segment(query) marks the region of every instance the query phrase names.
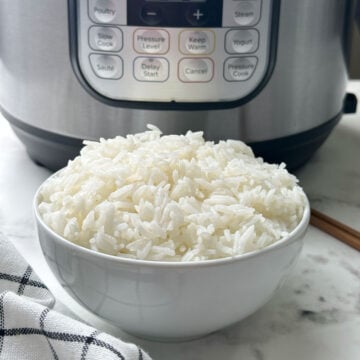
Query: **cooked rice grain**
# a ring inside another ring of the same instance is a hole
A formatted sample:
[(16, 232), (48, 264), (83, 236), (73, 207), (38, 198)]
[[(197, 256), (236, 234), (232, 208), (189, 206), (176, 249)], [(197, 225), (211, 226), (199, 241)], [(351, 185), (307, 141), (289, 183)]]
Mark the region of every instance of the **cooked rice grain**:
[(260, 158), (255, 158), (251, 149), (240, 141), (205, 142), (202, 132), (189, 132), (185, 135), (175, 135), (161, 136), (161, 131), (153, 126), (148, 126), (149, 130), (142, 133), (96, 142), (86, 141), (80, 155), (44, 184), (40, 192), (39, 211), (45, 223), (57, 233), (72, 242), (103, 253), (137, 259), (168, 261), (193, 261), (229, 257), (263, 248), (283, 238), (296, 227), (302, 218), (305, 204), (305, 196), (295, 177), (287, 172), (284, 164), (278, 165), (267, 164)]

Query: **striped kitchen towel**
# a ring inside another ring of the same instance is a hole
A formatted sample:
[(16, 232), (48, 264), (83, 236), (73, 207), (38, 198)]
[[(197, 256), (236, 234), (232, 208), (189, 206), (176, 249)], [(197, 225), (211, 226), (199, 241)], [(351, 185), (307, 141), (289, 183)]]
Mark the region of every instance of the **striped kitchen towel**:
[(31, 268), (6, 238), (0, 235), (0, 360), (31, 360), (52, 359), (67, 360), (74, 359), (83, 360), (98, 359), (105, 360), (109, 359), (134, 360), (150, 360), (149, 356), (140, 348), (133, 344), (126, 343), (118, 339), (49, 309), (54, 305), (55, 300), (47, 288), (34, 273)]

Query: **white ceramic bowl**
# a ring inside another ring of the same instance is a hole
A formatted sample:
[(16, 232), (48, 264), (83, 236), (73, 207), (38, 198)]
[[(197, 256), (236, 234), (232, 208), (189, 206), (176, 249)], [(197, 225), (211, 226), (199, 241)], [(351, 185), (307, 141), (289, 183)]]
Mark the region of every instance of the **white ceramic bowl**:
[(308, 200), (303, 218), (297, 228), (286, 238), (261, 250), (230, 258), (215, 260), (181, 263), (159, 262), (127, 259), (99, 253), (76, 245), (58, 235), (43, 222), (37, 210), (39, 190), (35, 196), (34, 205), (38, 233), (43, 253), (50, 267), (61, 284), (63, 284), (72, 297), (92, 312), (132, 334), (146, 338), (166, 341), (190, 339), (208, 334), (243, 319), (264, 305), (281, 285), (300, 252), (310, 216), (310, 208)]

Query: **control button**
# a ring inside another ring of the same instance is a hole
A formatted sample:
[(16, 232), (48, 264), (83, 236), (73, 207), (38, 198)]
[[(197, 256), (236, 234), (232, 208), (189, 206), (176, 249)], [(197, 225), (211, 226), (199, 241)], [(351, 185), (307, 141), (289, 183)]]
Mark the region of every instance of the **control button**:
[(169, 64), (167, 60), (163, 58), (155, 58), (153, 57), (149, 58), (141, 57), (137, 57), (134, 62), (134, 76), (138, 81), (153, 82), (163, 82), (167, 80), (169, 76)]
[(234, 18), (235, 22), (241, 26), (251, 26), (255, 24), (259, 21), (260, 16), (261, 0), (258, 0), (246, 1), (241, 0), (237, 2), (237, 5), (234, 11)]
[(247, 30), (230, 30), (226, 35), (226, 51), (229, 53), (251, 53), (256, 51), (258, 47), (259, 41), (259, 35), (258, 31), (253, 29)]
[(249, 79), (253, 74), (256, 68), (257, 64), (257, 57), (242, 57), (240, 58), (230, 58), (225, 61), (224, 68), (224, 76), (226, 80), (231, 81), (245, 81)]
[(190, 5), (187, 10), (186, 13), (186, 18), (189, 23), (194, 26), (201, 26), (206, 24), (208, 20), (209, 16), (207, 9), (205, 6), (197, 5)]
[(90, 59), (91, 65), (94, 72), (98, 77), (106, 79), (120, 79), (123, 74), (123, 61), (119, 56), (113, 55), (95, 54), (91, 54)]
[(163, 30), (155, 30), (137, 29), (134, 34), (134, 47), (135, 51), (139, 53), (160, 54), (164, 54), (168, 52), (169, 48), (169, 35), (167, 31)]
[(157, 25), (161, 23), (163, 19), (162, 12), (160, 7), (155, 5), (148, 4), (144, 6), (143, 7), (141, 11), (141, 17), (144, 22), (148, 25), (153, 26)]
[(208, 58), (185, 58), (179, 61), (179, 65), (178, 74), (180, 80), (184, 82), (208, 82), (212, 80), (214, 73), (214, 64), (212, 60)]
[(185, 54), (210, 54), (214, 49), (215, 40), (214, 39), (214, 33), (210, 31), (183, 31), (180, 35), (180, 51)]
[(89, 39), (90, 47), (95, 50), (108, 51), (114, 51), (112, 52), (120, 51), (122, 47), (122, 34), (121, 30), (115, 27), (106, 27), (92, 26), (89, 30)]
[(94, 22), (105, 23), (109, 23), (114, 22), (114, 21), (118, 14), (118, 6), (116, 1), (114, 0), (89, 0), (89, 11), (90, 17)]

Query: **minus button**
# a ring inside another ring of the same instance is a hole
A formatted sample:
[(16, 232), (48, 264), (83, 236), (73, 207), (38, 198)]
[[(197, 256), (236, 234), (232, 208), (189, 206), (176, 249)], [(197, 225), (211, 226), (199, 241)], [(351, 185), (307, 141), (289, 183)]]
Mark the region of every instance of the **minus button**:
[(161, 9), (160, 7), (151, 5), (146, 5), (142, 8), (141, 13), (141, 18), (145, 24), (153, 26), (161, 23), (163, 19)]

